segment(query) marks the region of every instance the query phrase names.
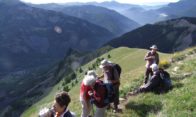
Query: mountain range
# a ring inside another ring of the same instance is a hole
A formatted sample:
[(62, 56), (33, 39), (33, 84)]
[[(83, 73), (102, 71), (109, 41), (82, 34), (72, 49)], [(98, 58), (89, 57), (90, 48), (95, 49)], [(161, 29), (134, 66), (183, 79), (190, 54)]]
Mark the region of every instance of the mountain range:
[(175, 3), (171, 3), (166, 6), (157, 10), (160, 12), (161, 12), (165, 13), (169, 15), (175, 15), (181, 17), (181, 16), (196, 17), (196, 9), (195, 11), (196, 5), (196, 1), (194, 0), (180, 0), (180, 1)]
[[(35, 5), (25, 4), (16, 0), (0, 0), (0, 54), (1, 52), (0, 61), (0, 117), (3, 112), (5, 112), (7, 117), (11, 117), (20, 116), (21, 112), (48, 94), (53, 88), (53, 87), (59, 90), (65, 85), (70, 86), (75, 82), (75, 78), (72, 83), (63, 84), (59, 81), (63, 79), (66, 81), (70, 74), (81, 72), (79, 77), (83, 77), (85, 71), (93, 68), (93, 65), (83, 68), (79, 67), (93, 59), (100, 60), (103, 58), (95, 58), (105, 53), (107, 54), (103, 55), (109, 57), (110, 53), (107, 52), (115, 47), (119, 47), (126, 46), (132, 48), (143, 48), (147, 49), (154, 44), (156, 44), (160, 52), (172, 53), (178, 51), (180, 51), (192, 46), (196, 46), (196, 30), (195, 5), (195, 0), (184, 0), (157, 8), (149, 9), (142, 6), (126, 4), (122, 4), (117, 2), (108, 2), (98, 3), (94, 2), (85, 4), (78, 3), (68, 4), (55, 4)], [(111, 53), (114, 60), (118, 61), (120, 57), (124, 66), (127, 66), (127, 61), (123, 61), (124, 54), (126, 54), (126, 59), (131, 56), (126, 53), (133, 52), (127, 48), (125, 49), (117, 49)], [(142, 57), (146, 51), (133, 49), (134, 51), (132, 60), (135, 60)], [(138, 23), (145, 26), (139, 27)], [(129, 68), (132, 68), (133, 64), (130, 64)], [(54, 87), (57, 83), (60, 87)], [(139, 62), (137, 64), (143, 65), (143, 63)], [(181, 17), (183, 16), (192, 16), (190, 17)], [(137, 70), (141, 72), (141, 69)]]
[(111, 32), (106, 29), (81, 19), (63, 14), (58, 12), (52, 11), (31, 7), (27, 5), (16, 0), (14, 2), (12, 0), (8, 1), (0, 1), (0, 15), (1, 13), (0, 22), (0, 49), (1, 55), (0, 60), (1, 66), (0, 68), (1, 72), (5, 71), (16, 71), (46, 64), (55, 62), (58, 60), (62, 59), (70, 48), (74, 48), (81, 51), (91, 51), (96, 49), (106, 42), (110, 40), (114, 36)]
[(153, 9), (147, 9), (143, 6), (133, 6), (127, 9), (125, 9), (122, 11), (120, 11), (120, 13), (133, 20), (137, 22), (142, 25), (149, 24), (149, 23), (152, 24), (159, 21), (162, 21), (175, 18), (179, 18), (184, 16), (191, 17), (196, 17), (196, 10), (195, 12), (196, 5), (196, 1), (194, 0), (180, 0), (180, 1), (173, 3), (169, 3), (168, 5), (164, 5), (161, 7), (160, 7)]
[[(51, 10), (64, 13), (64, 14), (79, 18), (85, 20), (102, 27), (108, 30), (114, 34), (114, 35), (118, 35), (118, 36), (134, 29), (140, 26), (139, 25), (137, 22), (136, 22), (122, 15), (114, 10), (111, 10), (107, 8), (98, 6), (94, 6), (97, 4), (89, 3), (87, 3), (83, 5), (76, 5), (70, 6), (66, 4), (66, 5), (51, 4), (33, 5), (32, 6), (45, 9)], [(89, 4), (94, 4), (92, 5), (87, 5)]]
[(189, 47), (194, 46), (196, 45), (196, 18), (184, 17), (182, 18), (175, 19), (159, 22), (154, 24), (150, 24), (144, 25), (144, 26), (132, 31), (125, 34), (120, 37), (110, 41), (109, 43), (105, 44), (106, 45), (110, 45), (113, 47), (119, 47), (124, 46), (132, 48), (143, 48), (148, 49), (151, 45), (156, 44), (161, 52), (173, 52), (183, 50)]

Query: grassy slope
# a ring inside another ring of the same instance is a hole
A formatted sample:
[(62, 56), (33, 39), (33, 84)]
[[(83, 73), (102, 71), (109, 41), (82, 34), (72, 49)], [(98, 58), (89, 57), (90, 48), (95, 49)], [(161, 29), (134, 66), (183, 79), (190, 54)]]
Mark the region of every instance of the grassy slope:
[[(110, 54), (111, 56), (110, 60), (121, 65), (123, 70), (121, 82), (121, 96), (128, 91), (131, 90), (139, 85), (143, 79), (142, 75), (143, 75), (145, 69), (144, 67), (145, 63), (143, 59), (144, 56), (146, 52), (146, 50), (137, 49), (133, 49), (121, 47), (113, 50), (106, 54), (101, 57), (107, 58), (107, 55)], [(166, 112), (168, 111), (163, 108), (161, 100), (168, 97), (168, 100), (170, 100), (169, 93), (165, 95), (160, 95), (160, 96), (149, 93), (150, 94), (142, 94), (132, 99), (130, 99), (130, 101), (126, 106), (126, 108), (122, 111), (125, 111), (121, 114), (118, 115), (121, 116), (131, 116), (129, 115), (138, 116), (142, 116), (148, 114), (147, 110), (150, 109), (149, 111), (154, 111), (153, 109), (158, 110), (164, 109), (162, 113)], [(33, 117), (37, 116), (37, 114), (40, 108), (51, 105), (52, 100), (56, 92), (58, 92), (58, 85), (62, 83), (58, 83), (54, 88), (49, 95), (41, 100), (37, 103), (31, 107), (25, 112), (24, 112), (22, 116), (25, 117)], [(79, 82), (75, 87), (71, 89), (70, 93), (72, 101), (69, 107), (71, 111), (73, 111), (77, 113), (77, 115), (79, 115), (81, 111), (81, 106), (79, 100), (79, 92), (80, 82)], [(165, 54), (160, 54), (160, 57), (163, 61), (163, 59), (167, 59), (171, 57), (171, 55)], [(87, 69), (89, 65), (91, 65), (95, 60), (84, 66), (83, 65), (83, 69)], [(80, 80), (82, 79), (84, 74), (80, 74), (78, 73)], [(170, 102), (166, 101), (165, 104), (169, 103)], [(153, 107), (153, 105), (157, 105), (157, 107)], [(147, 100), (147, 103), (144, 103), (145, 100)], [(153, 112), (152, 113), (150, 116), (152, 115), (153, 117)], [(158, 106), (161, 105), (161, 108)], [(99, 69), (98, 72), (100, 73)], [(111, 117), (111, 115), (109, 112), (108, 115), (109, 113)], [(141, 110), (139, 109), (142, 108)], [(144, 107), (144, 112), (143, 110)]]
[[(195, 85), (196, 81), (196, 53), (193, 54), (194, 55), (189, 55), (191, 50), (187, 50), (175, 56), (178, 58), (184, 58), (184, 60), (179, 61), (172, 64), (172, 66), (167, 70), (170, 72), (171, 76), (174, 86), (173, 90), (165, 94), (160, 95), (152, 94), (154, 93), (141, 94), (137, 96), (133, 97), (135, 96), (129, 98), (128, 103), (126, 103), (125, 108), (123, 113), (123, 117), (129, 116), (136, 117), (146, 117), (144, 116), (153, 117), (192, 117), (196, 115), (196, 89)], [(173, 70), (177, 68), (178, 69), (177, 71)], [(196, 52), (196, 48), (193, 50)]]

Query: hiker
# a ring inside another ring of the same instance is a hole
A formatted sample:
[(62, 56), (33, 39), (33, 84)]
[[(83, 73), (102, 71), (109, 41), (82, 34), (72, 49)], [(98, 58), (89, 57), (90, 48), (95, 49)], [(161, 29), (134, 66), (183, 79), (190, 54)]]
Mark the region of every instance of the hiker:
[(153, 73), (151, 68), (149, 67), (153, 64), (156, 63), (158, 66), (159, 62), (159, 54), (157, 52), (158, 49), (156, 45), (153, 45), (150, 47), (151, 51), (147, 52), (146, 56), (145, 54), (144, 60), (146, 61), (146, 69), (144, 77), (144, 83), (145, 85), (148, 81), (149, 77), (149, 74), (151, 77)]
[(170, 76), (168, 72), (163, 70), (162, 68), (158, 68), (158, 65), (157, 64), (153, 64), (149, 67), (152, 69), (153, 73), (153, 74), (147, 83), (142, 85), (140, 88), (132, 92), (129, 92), (128, 95), (129, 96), (135, 95), (139, 93), (153, 91), (151, 92), (159, 93), (163, 93), (169, 91), (171, 88), (172, 90), (172, 82), (170, 78)]
[(92, 90), (91, 86), (88, 86), (87, 78), (92, 75), (95, 77), (97, 77), (97, 76), (94, 70), (89, 70), (86, 74), (81, 84), (80, 93), (80, 101), (82, 105), (82, 112), (81, 117), (89, 117), (90, 115), (90, 113), (92, 109), (92, 105), (90, 103), (90, 96), (88, 94), (89, 91), (93, 91)]
[(103, 117), (107, 116), (105, 114), (106, 106), (109, 104), (105, 102), (107, 90), (102, 81), (101, 80), (97, 80), (97, 77), (93, 75), (89, 75), (87, 76), (85, 81), (88, 86), (92, 86), (90, 87), (94, 90), (93, 91), (89, 91), (88, 93), (90, 96), (91, 97), (90, 101), (93, 105), (94, 103), (96, 107), (96, 113), (95, 111), (94, 117)]
[(118, 107), (119, 103), (119, 93), (120, 79), (120, 75), (121, 69), (119, 73), (116, 68), (117, 67), (114, 67), (115, 64), (105, 59), (101, 61), (101, 65), (99, 66), (102, 70), (103, 74), (101, 77), (98, 78), (104, 78), (104, 80), (103, 80), (105, 84), (109, 84), (106, 86), (112, 85), (114, 90), (115, 95), (113, 101), (114, 106), (114, 110), (113, 110), (115, 113), (119, 111)]
[(74, 114), (67, 109), (69, 108), (67, 108), (69, 104), (71, 101), (70, 97), (67, 92), (63, 91), (63, 92), (57, 94), (55, 98), (55, 101), (53, 106), (55, 113), (54, 117), (74, 117)]
[(141, 86), (139, 90), (141, 91), (139, 92), (143, 92), (154, 91), (158, 90), (161, 84), (161, 81), (159, 69), (157, 64), (153, 64), (149, 67), (152, 69), (153, 74), (150, 79), (147, 83)]

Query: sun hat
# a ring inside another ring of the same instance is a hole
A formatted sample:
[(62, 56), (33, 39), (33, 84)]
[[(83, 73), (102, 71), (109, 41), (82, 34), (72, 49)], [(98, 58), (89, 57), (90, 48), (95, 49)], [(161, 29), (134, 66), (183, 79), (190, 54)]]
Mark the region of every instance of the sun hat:
[(156, 49), (158, 49), (156, 45), (153, 45), (149, 48), (152, 49), (158, 50)]
[(112, 64), (112, 62), (105, 59), (101, 61), (101, 65), (98, 67), (102, 68), (106, 66), (108, 66)]

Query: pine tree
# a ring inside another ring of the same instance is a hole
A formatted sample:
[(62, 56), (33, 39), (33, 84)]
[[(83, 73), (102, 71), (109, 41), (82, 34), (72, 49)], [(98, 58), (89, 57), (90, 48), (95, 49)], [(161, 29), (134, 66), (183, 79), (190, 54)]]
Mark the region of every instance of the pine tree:
[(79, 73), (82, 73), (83, 71), (81, 67), (79, 70)]

